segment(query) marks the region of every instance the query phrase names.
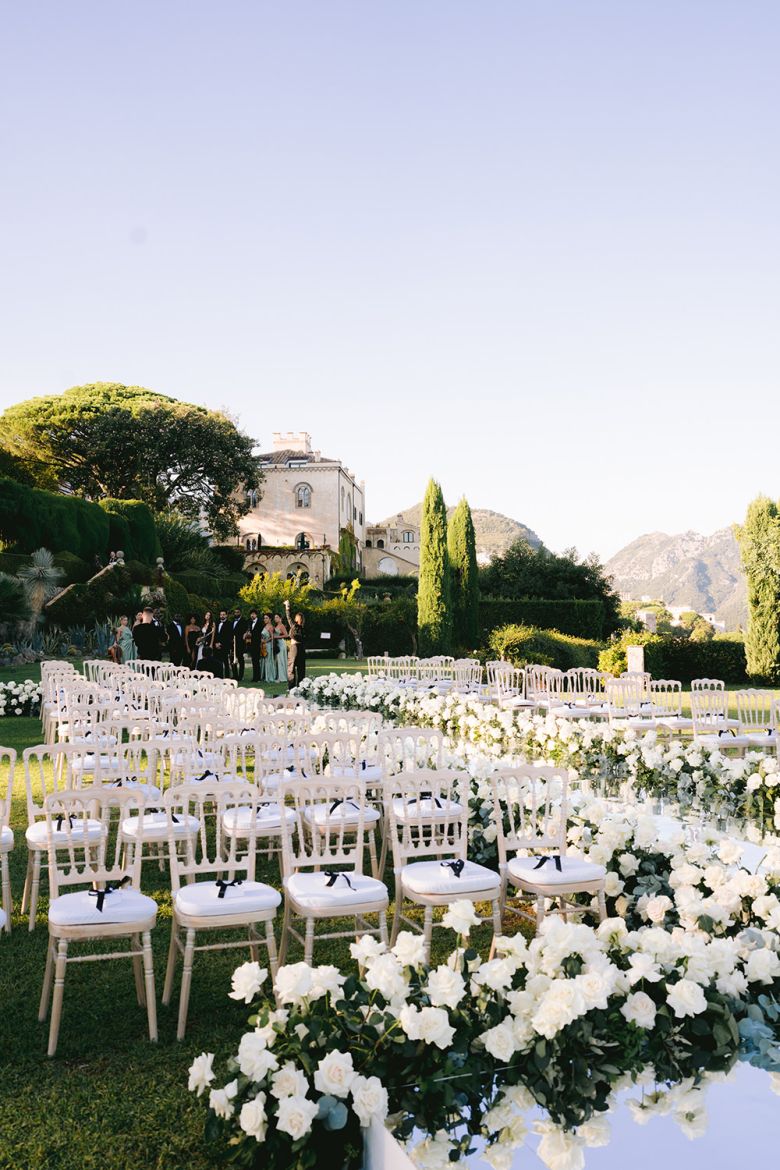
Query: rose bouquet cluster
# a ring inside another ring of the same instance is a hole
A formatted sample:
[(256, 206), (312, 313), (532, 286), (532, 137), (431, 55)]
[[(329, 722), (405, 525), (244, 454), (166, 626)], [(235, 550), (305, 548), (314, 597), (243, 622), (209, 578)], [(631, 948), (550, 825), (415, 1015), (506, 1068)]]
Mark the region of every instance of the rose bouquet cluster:
[[(212, 1053), (201, 1054), (190, 1069), (190, 1089), (209, 1092), (208, 1134), (229, 1144), (233, 1164), (277, 1169), (361, 1165), (361, 1129), (375, 1120), (389, 1124), (421, 1170), (443, 1167), (472, 1148), (476, 1134), (489, 1143), (485, 1157), (498, 1170), (510, 1167), (513, 1151), (535, 1136), (539, 1158), (555, 1170), (575, 1170), (583, 1165), (583, 1148), (608, 1141), (607, 1111), (616, 1093), (630, 1084), (672, 1086), (730, 1069), (741, 1055), (776, 1073), (780, 1066), (780, 964), (777, 932), (763, 925), (717, 937), (704, 928), (650, 924), (631, 930), (621, 918), (609, 918), (596, 929), (550, 917), (530, 944), (522, 935), (497, 939), (494, 957), (484, 961), (467, 943), (468, 931), (477, 920), (471, 902), (452, 905), (444, 921), (459, 933), (459, 947), (439, 967), (425, 967), (420, 936), (402, 933), (392, 949), (368, 936), (351, 946), (360, 972), (346, 976), (333, 968), (296, 964), (279, 969), (273, 999), (262, 995), (267, 976), (254, 962), (234, 973), (232, 997), (254, 1003), (250, 1026), (227, 1065), (228, 1080), (216, 1086)], [(677, 1111), (691, 1125), (688, 1108)], [(758, 1027), (754, 1008), (763, 1003)]]
[(20, 682), (12, 681), (0, 682), (0, 716), (30, 716), (38, 712), (40, 708), (41, 694), (41, 685), (28, 679)]

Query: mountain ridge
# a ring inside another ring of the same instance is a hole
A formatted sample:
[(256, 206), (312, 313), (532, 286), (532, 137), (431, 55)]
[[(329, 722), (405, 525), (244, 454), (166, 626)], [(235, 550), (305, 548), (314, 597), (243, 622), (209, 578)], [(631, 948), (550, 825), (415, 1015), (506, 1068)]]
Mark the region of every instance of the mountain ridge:
[[(481, 563), (486, 563), (495, 555), (501, 555), (518, 539), (525, 539), (534, 548), (539, 547), (542, 542), (540, 537), (525, 524), (503, 514), (490, 509), (472, 508), (472, 518), (474, 523), (478, 558)], [(393, 525), (400, 515), (409, 524), (419, 527), (422, 513), (422, 502), (400, 511), (380, 523), (384, 525)], [(447, 512), (448, 518), (454, 511), (454, 507), (448, 507)]]

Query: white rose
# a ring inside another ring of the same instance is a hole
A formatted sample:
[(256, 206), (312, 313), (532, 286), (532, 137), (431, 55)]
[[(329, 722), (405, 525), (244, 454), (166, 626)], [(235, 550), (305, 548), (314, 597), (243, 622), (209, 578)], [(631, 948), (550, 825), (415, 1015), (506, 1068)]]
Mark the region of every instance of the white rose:
[(622, 893), (625, 887), (624, 883), (615, 871), (610, 871), (606, 874), (605, 885), (605, 894), (610, 897), (615, 897)]
[(242, 1130), (250, 1136), (255, 1137), (258, 1143), (265, 1140), (267, 1127), (267, 1116), (265, 1110), (266, 1095), (260, 1092), (254, 1099), (244, 1103), (239, 1114), (239, 1124)]
[(669, 988), (667, 992), (667, 1001), (677, 1018), (682, 1018), (699, 1014), (705, 1011), (707, 1007), (707, 1002), (702, 988), (694, 981), (684, 978)]
[(228, 996), (233, 999), (242, 1001), (246, 1004), (250, 1003), (259, 991), (268, 974), (266, 968), (261, 968), (259, 962), (247, 962), (235, 969), (232, 976), (232, 989)]
[(278, 1061), (271, 1051), (267, 1048), (265, 1038), (255, 1031), (244, 1034), (241, 1038), (238, 1051), (238, 1062), (241, 1073), (255, 1081), (261, 1081), (269, 1071), (275, 1071), (278, 1067)]
[(729, 839), (725, 839), (720, 842), (718, 849), (718, 858), (726, 865), (737, 865), (741, 859), (743, 852), (743, 847), (736, 841)]
[(312, 970), (312, 988), (310, 998), (316, 999), (329, 994), (335, 999), (341, 991), (342, 987), (347, 977), (341, 973), (337, 967), (330, 965), (321, 965)]
[(623, 877), (633, 876), (637, 871), (639, 867), (639, 861), (635, 855), (628, 853), (619, 854), (618, 860), (620, 871)]
[(355, 942), (350, 944), (350, 951), (352, 958), (356, 960), (361, 967), (365, 967), (370, 960), (385, 952), (387, 948), (385, 943), (370, 934), (364, 934)]
[(656, 924), (662, 923), (668, 911), (672, 909), (673, 904), (671, 899), (665, 895), (658, 895), (648, 899), (644, 907), (644, 913), (648, 920)]
[(461, 974), (446, 965), (441, 965), (429, 974), (427, 986), (427, 992), (433, 1006), (455, 1008), (461, 1001), (466, 991), (465, 982)]
[(288, 1061), (271, 1077), (271, 1095), (278, 1100), (290, 1096), (306, 1096), (309, 1086), (307, 1079), (303, 1072), (295, 1066), (292, 1062)]
[(621, 1008), (621, 1014), (629, 1021), (644, 1029), (650, 1029), (654, 1026), (656, 1015), (656, 1008), (654, 1002), (646, 993), (639, 991), (628, 996), (625, 1003)]
[(201, 1053), (193, 1062), (189, 1069), (188, 1090), (196, 1092), (199, 1097), (214, 1078), (213, 1065), (214, 1053)]
[(486, 1031), (482, 1037), (486, 1050), (496, 1060), (502, 1063), (507, 1063), (513, 1056), (517, 1048), (512, 1021), (505, 1019), (501, 1023)]
[(419, 1009), (412, 1005), (407, 1004), (402, 1009), (399, 1015), (399, 1019), (402, 1029), (411, 1040), (421, 1040), (425, 1043), (434, 1044), (441, 1049), (445, 1049), (451, 1045), (455, 1030), (450, 1026), (448, 1014), (444, 1009), (433, 1007), (426, 1007)]
[(369, 989), (381, 993), (388, 1002), (405, 996), (407, 991), (407, 983), (404, 977), (404, 969), (396, 956), (388, 952), (379, 956), (371, 962), (366, 971), (365, 981)]
[(452, 903), (442, 918), (442, 925), (451, 929), (461, 936), (468, 936), (472, 927), (479, 925), (481, 921), (475, 912), (473, 903), (462, 899)]
[(540, 1142), (537, 1148), (537, 1154), (540, 1160), (551, 1170), (582, 1170), (585, 1165), (584, 1142), (574, 1133), (560, 1129), (551, 1123), (541, 1123), (545, 1128)]
[(749, 982), (771, 983), (780, 973), (780, 959), (776, 953), (765, 947), (751, 951), (745, 966), (746, 976)]
[(353, 1080), (356, 1075), (351, 1054), (335, 1051), (330, 1053), (320, 1061), (314, 1076), (314, 1084), (317, 1091), (339, 1098), (347, 1097)]
[(295, 1142), (311, 1130), (313, 1121), (318, 1111), (318, 1105), (302, 1096), (296, 1096), (283, 1098), (279, 1103), (276, 1124), (278, 1130), (289, 1135)]
[(374, 1118), (384, 1122), (388, 1112), (388, 1095), (379, 1078), (375, 1076), (367, 1077), (356, 1075), (352, 1081), (351, 1090), (354, 1111), (363, 1127), (367, 1127)]
[(577, 1128), (577, 1134), (584, 1142), (588, 1148), (595, 1148), (607, 1146), (611, 1138), (609, 1119), (603, 1114), (598, 1114)]
[(288, 1003), (299, 1004), (310, 995), (313, 984), (313, 976), (312, 969), (305, 961), (279, 968), (276, 976), (275, 985), (279, 1001), (283, 1004)]
[(425, 961), (425, 942), (423, 936), (407, 931), (402, 931), (398, 935), (392, 951), (404, 967), (411, 967), (415, 968), (423, 965)]
[(563, 979), (555, 979), (543, 994), (532, 1020), (532, 1025), (535, 1030), (547, 1038), (552, 1039), (561, 1029), (584, 1013), (586, 1009), (584, 997), (574, 981)]
[(233, 1102), (238, 1090), (238, 1084), (237, 1080), (233, 1080), (221, 1089), (212, 1089), (209, 1098), (209, 1106), (219, 1118), (227, 1119), (233, 1115), (234, 1109)]

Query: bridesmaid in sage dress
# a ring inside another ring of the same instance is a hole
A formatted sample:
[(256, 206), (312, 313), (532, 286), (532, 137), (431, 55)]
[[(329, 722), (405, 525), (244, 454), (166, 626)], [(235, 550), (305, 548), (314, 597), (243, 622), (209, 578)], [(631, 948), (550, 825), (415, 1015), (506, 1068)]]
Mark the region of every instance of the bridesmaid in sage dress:
[(263, 616), (263, 628), (261, 633), (262, 645), (266, 652), (265, 656), (261, 658), (262, 676), (264, 681), (269, 682), (276, 682), (276, 672), (273, 651), (273, 625), (271, 615), (266, 612)]
[(125, 663), (136, 659), (137, 652), (132, 630), (129, 624), (129, 620), (127, 616), (122, 616), (116, 634), (116, 641), (120, 648), (122, 656), (122, 662)]
[(288, 660), (286, 640), (288, 636), (288, 632), (279, 614), (274, 614), (273, 619), (276, 653), (275, 652), (276, 674), (276, 681), (287, 683), (287, 678)]

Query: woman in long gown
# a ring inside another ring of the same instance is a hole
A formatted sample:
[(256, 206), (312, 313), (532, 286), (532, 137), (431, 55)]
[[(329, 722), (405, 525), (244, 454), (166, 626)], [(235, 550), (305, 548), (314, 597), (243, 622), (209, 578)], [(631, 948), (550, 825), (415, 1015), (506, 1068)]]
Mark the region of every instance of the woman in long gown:
[(116, 641), (120, 649), (122, 657), (122, 662), (126, 663), (133, 660), (137, 657), (137, 652), (132, 630), (129, 624), (129, 618), (124, 614), (120, 619), (120, 623), (116, 633)]
[(262, 645), (265, 651), (265, 656), (261, 655), (262, 679), (267, 682), (276, 682), (275, 664), (273, 650), (273, 640), (274, 636), (272, 619), (270, 614), (266, 613), (263, 616), (263, 628), (261, 633)]
[(198, 667), (203, 657), (205, 652), (213, 649), (216, 627), (210, 611), (206, 611), (200, 635), (198, 639), (198, 649), (196, 663)]
[(195, 614), (190, 614), (184, 632), (184, 636), (186, 651), (186, 665), (194, 669), (197, 653), (197, 644), (202, 632)]
[(275, 661), (276, 669), (276, 681), (287, 683), (288, 660), (286, 640), (288, 632), (279, 614), (273, 615)]

